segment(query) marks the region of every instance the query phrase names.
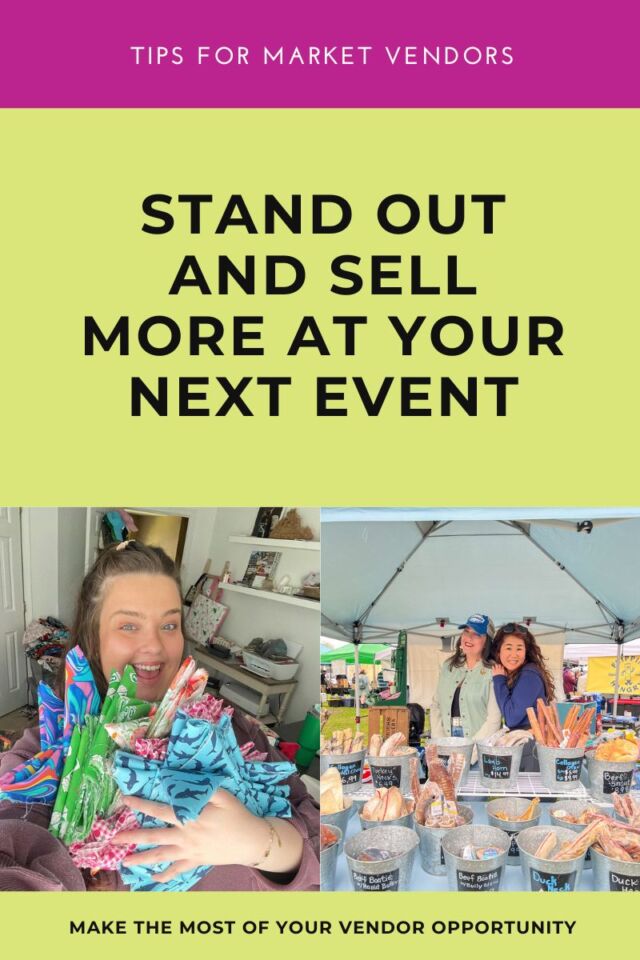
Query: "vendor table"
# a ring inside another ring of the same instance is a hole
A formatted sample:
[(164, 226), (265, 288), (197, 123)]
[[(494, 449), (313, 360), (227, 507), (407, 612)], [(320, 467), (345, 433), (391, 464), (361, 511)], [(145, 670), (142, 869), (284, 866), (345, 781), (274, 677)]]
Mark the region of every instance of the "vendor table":
[[(427, 873), (421, 868), (419, 848), (416, 848), (410, 890), (415, 891), (446, 892), (449, 890), (446, 876), (435, 876)], [(509, 892), (525, 890), (521, 867), (506, 864), (504, 868), (504, 876), (501, 891)], [(337, 858), (335, 891), (353, 891), (347, 862), (343, 851)], [(487, 824), (486, 803), (476, 800), (469, 802), (463, 798), (465, 803), (473, 810), (475, 824)], [(346, 840), (360, 831), (359, 813), (355, 812), (350, 818), (347, 829)], [(593, 891), (591, 871), (583, 871), (580, 884), (575, 891)], [(540, 825), (550, 824), (549, 814), (543, 809)]]
[[(562, 795), (552, 794), (543, 786), (538, 773), (520, 773), (517, 790), (504, 795), (529, 797), (538, 796), (542, 799), (542, 813), (539, 826), (551, 825), (548, 807), (551, 802), (564, 798), (590, 799), (588, 793), (583, 784), (578, 782), (574, 791)], [(486, 804), (491, 799), (502, 794), (494, 793), (487, 795), (486, 788), (480, 788), (477, 771), (471, 770), (467, 776), (464, 787), (459, 791), (459, 799), (473, 810), (473, 824), (487, 824)], [(419, 848), (416, 848), (410, 889), (415, 891), (448, 892), (447, 877), (428, 874), (421, 868)], [(524, 891), (524, 884), (521, 866), (506, 864), (504, 870), (504, 877), (501, 891)], [(346, 859), (343, 852), (338, 856), (335, 887), (335, 891), (353, 891)], [(361, 803), (373, 795), (373, 786), (363, 784), (359, 791), (353, 794), (354, 807), (360, 808)], [(593, 891), (592, 870), (583, 870), (580, 883), (576, 889), (577, 892)], [(357, 808), (348, 821), (346, 840), (361, 831)]]
[[(620, 698), (618, 701), (618, 711), (624, 713), (629, 713), (636, 717), (640, 717), (640, 699), (636, 698), (631, 699)], [(613, 698), (609, 697), (607, 699), (608, 710), (613, 710)]]

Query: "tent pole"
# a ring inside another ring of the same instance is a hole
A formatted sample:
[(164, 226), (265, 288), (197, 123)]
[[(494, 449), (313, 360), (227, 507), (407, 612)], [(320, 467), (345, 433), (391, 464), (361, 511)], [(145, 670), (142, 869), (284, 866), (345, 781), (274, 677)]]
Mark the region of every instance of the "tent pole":
[(358, 678), (359, 676), (359, 646), (362, 641), (362, 625), (360, 621), (353, 622), (352, 641), (354, 648), (354, 674), (355, 730), (356, 736), (360, 729), (360, 702)]
[(616, 664), (614, 690), (613, 713), (614, 718), (616, 718), (618, 709), (620, 672), (623, 645), (624, 643), (624, 624), (619, 620), (615, 626), (615, 630), (614, 639), (617, 645)]

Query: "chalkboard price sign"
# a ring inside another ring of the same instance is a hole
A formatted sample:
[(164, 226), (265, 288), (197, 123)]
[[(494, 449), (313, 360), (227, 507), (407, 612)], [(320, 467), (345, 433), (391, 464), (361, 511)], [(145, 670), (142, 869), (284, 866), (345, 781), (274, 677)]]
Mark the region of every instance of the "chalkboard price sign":
[(343, 785), (349, 785), (359, 783), (361, 779), (362, 767), (362, 758), (360, 760), (336, 764), (332, 764), (338, 771)]
[(630, 791), (633, 777), (633, 770), (627, 771), (605, 771), (603, 773), (603, 794), (625, 794)]
[(508, 857), (519, 857), (520, 853), (519, 848), (517, 844), (517, 839), (519, 831), (511, 832), (513, 831), (506, 831), (511, 839), (510, 846), (508, 853)]
[(566, 892), (574, 890), (576, 881), (576, 871), (566, 874), (547, 873), (530, 867), (531, 891), (559, 892)]
[(582, 767), (583, 757), (577, 758), (556, 758), (555, 765), (555, 778), (556, 782), (577, 782), (580, 777)]
[(483, 776), (490, 779), (499, 780), (509, 779), (511, 773), (512, 755), (502, 756), (485, 755), (483, 757)]
[(396, 766), (376, 766), (372, 764), (371, 769), (373, 783), (375, 788), (381, 788), (400, 787), (401, 775), (402, 768), (400, 765)]
[(393, 891), (397, 891), (399, 883), (399, 869), (379, 874), (364, 874), (352, 871), (353, 884), (356, 890), (372, 892)]
[(623, 892), (640, 892), (640, 876), (625, 876), (615, 872), (609, 872), (609, 887), (610, 891)]
[(496, 891), (499, 889), (502, 872), (502, 866), (493, 870), (481, 873), (459, 870), (457, 870), (457, 887), (459, 891)]

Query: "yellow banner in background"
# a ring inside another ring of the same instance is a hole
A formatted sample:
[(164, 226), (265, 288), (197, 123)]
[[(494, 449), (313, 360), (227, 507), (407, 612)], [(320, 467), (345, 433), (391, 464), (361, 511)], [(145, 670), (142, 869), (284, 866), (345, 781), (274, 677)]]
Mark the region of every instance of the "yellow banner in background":
[[(598, 692), (611, 695), (615, 691), (616, 657), (593, 657), (588, 660), (587, 684), (586, 688), (587, 692)], [(640, 656), (623, 657), (620, 662), (619, 694), (625, 696), (640, 696)]]

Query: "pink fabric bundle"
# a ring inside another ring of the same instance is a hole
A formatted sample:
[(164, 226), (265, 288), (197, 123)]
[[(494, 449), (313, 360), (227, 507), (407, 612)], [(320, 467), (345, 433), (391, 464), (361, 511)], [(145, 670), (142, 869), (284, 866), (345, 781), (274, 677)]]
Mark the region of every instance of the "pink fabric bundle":
[(121, 845), (117, 843), (116, 838), (121, 831), (129, 829), (137, 829), (138, 822), (134, 811), (128, 808), (122, 808), (107, 819), (96, 819), (86, 840), (71, 844), (69, 851), (75, 865), (80, 868), (89, 868), (94, 873), (102, 869), (109, 870), (116, 870), (124, 858), (136, 850), (136, 844)]
[(251, 740), (240, 747), (241, 754), (245, 760), (250, 762), (257, 761), (264, 761), (269, 755), (265, 752), (261, 752), (255, 749), (255, 745)]
[(169, 738), (148, 738), (140, 737), (133, 743), (133, 750), (136, 755), (153, 760), (166, 760)]
[(205, 694), (199, 699), (185, 704), (182, 708), (185, 713), (191, 717), (206, 720), (212, 723), (218, 723), (222, 715), (233, 716), (233, 707), (223, 707), (223, 701), (216, 699), (212, 694)]

